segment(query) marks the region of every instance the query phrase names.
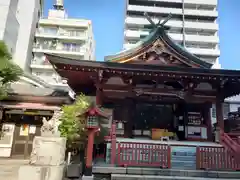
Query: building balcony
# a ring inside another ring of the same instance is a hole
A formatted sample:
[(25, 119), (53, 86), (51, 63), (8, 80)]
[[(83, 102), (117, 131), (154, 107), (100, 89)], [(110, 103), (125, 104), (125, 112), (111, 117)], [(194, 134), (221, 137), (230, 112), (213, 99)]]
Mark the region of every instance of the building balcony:
[(32, 69), (53, 69), (53, 68), (49, 61), (44, 57), (45, 58), (36, 58), (32, 59), (30, 66)]
[[(149, 12), (159, 14), (166, 14), (166, 15), (171, 13), (172, 14), (181, 15), (182, 13), (182, 9), (180, 8), (169, 8), (161, 7), (145, 6), (133, 5), (129, 5), (127, 9), (129, 11)], [(207, 17), (216, 17), (218, 16), (218, 12), (215, 10), (207, 10), (189, 9), (185, 9), (184, 12), (185, 15), (195, 16), (202, 17), (200, 16)]]
[(57, 19), (56, 18), (54, 19), (45, 19), (43, 18), (39, 20), (39, 24), (42, 25), (51, 26), (55, 26), (70, 27), (77, 28), (75, 27), (84, 28), (88, 29), (91, 24), (91, 21), (90, 20), (76, 19), (59, 19), (61, 18)]
[[(219, 27), (219, 25), (213, 22), (212, 23), (206, 22), (200, 22), (196, 20), (197, 21), (185, 21), (185, 29), (188, 30), (202, 30), (214, 32), (218, 31)], [(142, 17), (135, 17), (127, 16), (125, 20), (125, 24), (130, 27), (130, 26), (133, 27), (139, 28), (142, 27), (143, 29), (143, 26), (149, 24), (148, 20), (146, 18)], [(177, 29), (181, 29), (183, 25), (183, 23), (182, 21), (170, 19), (166, 24), (166, 26), (168, 26), (171, 28)], [(156, 18), (152, 20), (156, 23), (158, 22), (158, 18), (157, 20)]]
[[(202, 44), (209, 44), (207, 43), (218, 44), (219, 42), (219, 37), (217, 36), (206, 36), (198, 35), (197, 33), (194, 35), (189, 35), (185, 34), (185, 41), (188, 42), (192, 42)], [(141, 35), (142, 36), (146, 36), (150, 33), (147, 31), (127, 30), (124, 32), (125, 36), (125, 40), (140, 40)], [(178, 42), (182, 42), (183, 40), (183, 36), (182, 34), (172, 33), (168, 33), (169, 36), (173, 39)]]
[(186, 47), (187, 50), (193, 54), (195, 54), (197, 56), (206, 56), (219, 57), (220, 55), (220, 50), (216, 48), (216, 49), (199, 48), (195, 47), (197, 48), (190, 47)]
[(43, 30), (45, 29), (39, 30), (41, 29), (38, 29), (35, 35), (35, 37), (50, 39), (58, 39), (69, 40), (82, 41), (86, 41), (88, 39), (88, 35), (87, 37), (86, 33), (82, 32), (72, 31), (66, 32), (68, 31), (60, 31), (60, 30), (55, 32), (45, 31)]
[(69, 46), (64, 46), (63, 44), (51, 45), (45, 45), (35, 44), (33, 50), (33, 52), (46, 53), (57, 54), (73, 56), (84, 56), (85, 54), (85, 49), (83, 47), (79, 46), (74, 46), (70, 44), (67, 45)]
[[(206, 0), (208, 1), (204, 0), (193, 0), (195, 1), (191, 0), (184, 0), (184, 3), (187, 4), (195, 4), (206, 5), (213, 6), (217, 6), (217, 0)], [(181, 0), (167, 0), (167, 2), (174, 3), (183, 3), (183, 1)], [(158, 0), (156, 1), (162, 2), (166, 2), (166, 0)]]

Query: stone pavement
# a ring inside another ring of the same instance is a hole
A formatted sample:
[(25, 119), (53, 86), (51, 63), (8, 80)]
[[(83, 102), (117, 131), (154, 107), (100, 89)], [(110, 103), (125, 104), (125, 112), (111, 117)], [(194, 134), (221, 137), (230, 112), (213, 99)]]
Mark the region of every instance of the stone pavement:
[(29, 160), (15, 159), (7, 159), (3, 158), (5, 159), (0, 159), (0, 180), (18, 180), (18, 172), (19, 168), (21, 165), (25, 165), (29, 163)]

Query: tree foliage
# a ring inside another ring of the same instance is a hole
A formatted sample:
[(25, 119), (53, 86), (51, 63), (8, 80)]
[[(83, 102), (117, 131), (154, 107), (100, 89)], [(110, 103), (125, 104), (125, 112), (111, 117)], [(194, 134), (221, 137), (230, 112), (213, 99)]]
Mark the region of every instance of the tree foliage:
[(0, 100), (6, 97), (7, 95), (7, 90), (9, 83), (19, 80), (19, 77), (22, 73), (22, 69), (12, 62), (12, 57), (7, 48), (6, 44), (2, 41), (0, 41)]
[[(70, 105), (65, 105), (62, 107), (63, 113), (62, 117), (60, 119), (61, 123), (59, 126), (59, 130), (62, 136), (67, 138), (67, 144), (68, 148), (72, 148), (70, 147), (77, 142), (84, 144), (87, 142), (87, 132), (85, 128), (86, 126), (86, 117), (82, 115), (85, 113), (87, 109), (95, 106), (91, 99), (83, 94), (82, 94), (78, 96), (77, 97), (74, 103)], [(95, 145), (100, 143), (104, 140), (104, 136), (107, 136), (109, 132), (107, 128), (102, 125), (109, 121), (100, 117), (99, 122), (99, 126), (100, 132), (96, 133), (94, 141), (95, 141)]]
[(74, 103), (70, 105), (65, 105), (62, 107), (63, 113), (63, 114), (60, 120), (61, 122), (61, 124), (59, 126), (59, 130), (61, 134), (61, 136), (66, 137), (69, 144), (79, 138), (84, 138), (81, 136), (85, 136), (85, 130), (84, 132), (85, 123), (84, 125), (85, 120), (80, 118), (84, 118), (83, 117), (79, 117), (78, 115), (85, 112), (89, 106), (90, 105), (90, 101), (89, 98), (82, 94), (78, 96), (77, 97)]

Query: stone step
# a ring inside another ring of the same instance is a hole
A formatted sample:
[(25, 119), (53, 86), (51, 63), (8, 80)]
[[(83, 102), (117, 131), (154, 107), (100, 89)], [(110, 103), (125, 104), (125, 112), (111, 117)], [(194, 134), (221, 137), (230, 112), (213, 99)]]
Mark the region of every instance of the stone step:
[(215, 178), (225, 178), (230, 180), (231, 179), (240, 179), (240, 172), (236, 171), (211, 171), (197, 170), (193, 170), (171, 169), (148, 168), (138, 167), (118, 167), (110, 166), (106, 167), (100, 166), (94, 166), (93, 169), (93, 173), (98, 174), (119, 174), (126, 175), (124, 174), (131, 175), (141, 175), (160, 176), (177, 176), (192, 177), (196, 177)]
[[(128, 180), (159, 180), (230, 180), (227, 178), (210, 178), (194, 177), (177, 176), (159, 176), (143, 175), (139, 175), (117, 174), (112, 174), (111, 176), (111, 180), (123, 180), (121, 179)], [(231, 179), (234, 180), (240, 180), (238, 179)]]
[(172, 161), (173, 160), (177, 160), (188, 161), (196, 161), (196, 157), (189, 156), (191, 157), (187, 156), (171, 156)]

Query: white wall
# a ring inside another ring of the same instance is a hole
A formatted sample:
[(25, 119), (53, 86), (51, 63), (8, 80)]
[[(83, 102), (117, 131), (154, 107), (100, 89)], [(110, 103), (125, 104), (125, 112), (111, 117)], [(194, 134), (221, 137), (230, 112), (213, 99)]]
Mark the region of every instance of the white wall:
[(16, 51), (14, 56), (14, 60), (16, 64), (17, 64), (23, 69), (26, 71), (30, 71), (29, 67), (32, 57), (32, 51), (34, 39), (34, 37), (36, 30), (37, 24), (39, 19), (41, 7), (40, 6), (40, 0), (30, 0), (32, 1), (26, 0), (19, 0), (17, 18), (19, 22), (20, 26), (19, 27), (19, 33), (16, 45)]
[(4, 40), (4, 41), (8, 47), (10, 52), (13, 54), (15, 53), (16, 43), (18, 35), (18, 32), (19, 24), (16, 18), (16, 15), (18, 0), (0, 0), (0, 40)]

